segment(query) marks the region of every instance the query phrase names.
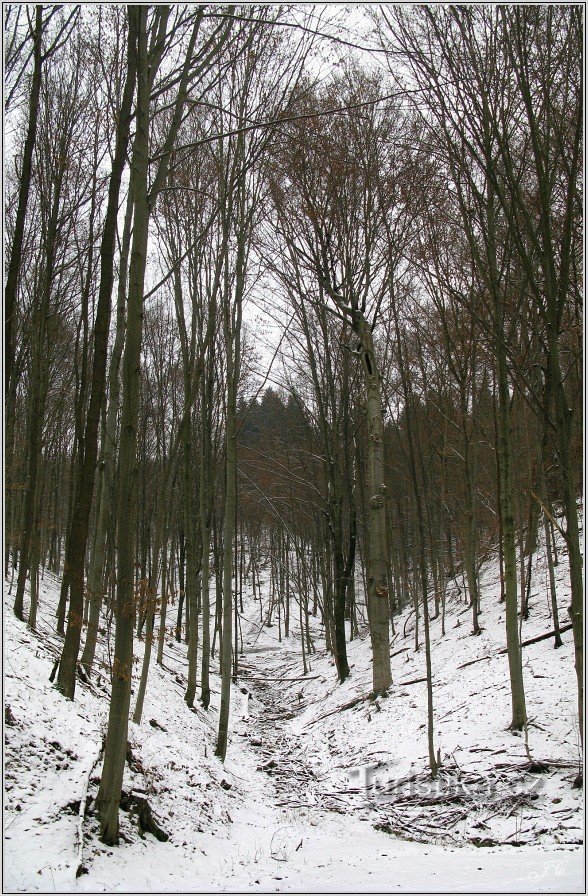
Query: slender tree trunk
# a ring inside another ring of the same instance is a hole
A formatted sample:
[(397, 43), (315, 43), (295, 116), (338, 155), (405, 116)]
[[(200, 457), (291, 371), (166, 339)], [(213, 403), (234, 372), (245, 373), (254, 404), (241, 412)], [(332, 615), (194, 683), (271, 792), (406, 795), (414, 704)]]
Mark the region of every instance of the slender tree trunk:
[(213, 515), (213, 536), (212, 540), (214, 560), (215, 578), (215, 621), (212, 646), (211, 651), (211, 657), (214, 657), (216, 636), (218, 632), (219, 642), (219, 664), (222, 672), (222, 658), (223, 624), (222, 618), (223, 596), (222, 559), (219, 541), (216, 517)]
[(176, 632), (175, 636), (178, 643), (182, 642), (182, 628), (183, 608), (185, 597), (185, 540), (183, 527), (179, 531), (178, 548), (178, 572), (179, 588), (178, 607), (176, 625)]
[(153, 557), (148, 576), (146, 602), (146, 630), (144, 656), (133, 721), (136, 724), (140, 724), (141, 720), (150, 664), (153, 641), (154, 620), (156, 607), (156, 599), (159, 574), (160, 556), (165, 557), (167, 548), (166, 515), (171, 502), (171, 487), (173, 483), (173, 471), (176, 454), (174, 451), (167, 460), (163, 459), (163, 470), (161, 487), (162, 499), (158, 506), (156, 517), (153, 551)]
[(544, 527), (545, 547), (548, 569), (551, 607), (553, 619), (554, 633), (554, 647), (558, 649), (563, 643), (561, 638), (557, 600), (557, 593), (554, 570), (551, 539), (551, 534), (548, 520), (546, 514), (544, 514)]
[(32, 631), (36, 630), (36, 625), (39, 591), (39, 574), (40, 552), (40, 541), (39, 518), (38, 501), (36, 510), (31, 549), (30, 574), (30, 608), (28, 620), (28, 624)]
[(128, 261), (130, 246), (133, 203), (129, 194), (123, 229), (117, 301), (116, 334), (110, 362), (108, 380), (108, 402), (105, 433), (100, 474), (102, 482), (93, 551), (88, 578), (88, 588), (90, 596), (90, 611), (85, 643), (81, 663), (87, 674), (90, 674), (94, 661), (101, 608), (104, 596), (104, 578), (106, 555), (107, 534), (113, 508), (116, 441), (116, 430), (120, 399), (119, 374), (125, 336), (125, 307)]
[(140, 382), (140, 366), (144, 282), (148, 238), (149, 206), (147, 189), (149, 157), (149, 89), (147, 39), (148, 7), (129, 7), (129, 51), (135, 53), (138, 91), (136, 115), (136, 132), (131, 170), (133, 196), (135, 203), (134, 224), (129, 279), (127, 334), (123, 360), (122, 411), (119, 463), (119, 496), (117, 538), (116, 630), (110, 707), (103, 768), (96, 804), (99, 816), (102, 841), (110, 845), (118, 842), (118, 815), (127, 745), (128, 720), (131, 691), (133, 658), (134, 568), (137, 489), (136, 456)]
[[(56, 630), (57, 634), (63, 637), (65, 636), (65, 624), (69, 586), (69, 570), (64, 557), (59, 603), (56, 612)], [(70, 529), (73, 512), (73, 504), (77, 449), (77, 443), (75, 439), (69, 465), (68, 474), (68, 487), (67, 492), (68, 496), (67, 515), (65, 529), (66, 533)]]
[(334, 552), (334, 571), (335, 587), (333, 613), (334, 643), (334, 653), (338, 676), (341, 683), (349, 677), (349, 666), (346, 653), (345, 621), (346, 588), (345, 565), (342, 553), (336, 545)]
[[(230, 698), (232, 638), (231, 640), (233, 542), (236, 514), (236, 434), (235, 419), (236, 397), (236, 373), (233, 368), (234, 358), (228, 361), (227, 380), (226, 441), (226, 490), (223, 557), (223, 628), (221, 698), (218, 735), (215, 753), (224, 763), (227, 751)], [(230, 344), (226, 347), (231, 354), (232, 350)]]
[[(476, 487), (475, 464), (471, 456), (471, 441), (470, 436), (466, 431), (464, 449), (466, 497), (466, 572), (472, 612), (473, 635), (479, 635), (480, 631), (478, 615), (479, 611), (479, 598), (477, 560), (477, 531), (476, 508)], [(464, 428), (468, 426), (467, 419), (467, 409), (464, 401), (462, 407), (462, 424)]]
[[(303, 590), (300, 584), (300, 578), (299, 580), (299, 614), (300, 636), (301, 647), (303, 666), (303, 675), (307, 675), (308, 669), (306, 658), (305, 643), (303, 621)], [(325, 624), (326, 622), (326, 614), (325, 616)]]
[(33, 70), (29, 100), (27, 134), (24, 145), (13, 241), (7, 273), (4, 296), (5, 342), (5, 401), (9, 401), (12, 394), (16, 395), (13, 385), (15, 350), (15, 321), (16, 303), (29, 195), (32, 176), (33, 155), (36, 138), (41, 86), (42, 62), (43, 5), (36, 5), (35, 10), (35, 27), (33, 35)]
[(573, 626), (574, 654), (578, 696), (578, 713), (580, 737), (583, 744), (583, 599), (583, 567), (580, 541), (576, 486), (571, 466), (570, 456), (572, 413), (569, 407), (563, 386), (556, 340), (552, 339), (550, 343), (550, 351), (553, 381), (555, 386), (555, 404), (557, 425), (556, 429), (558, 453), (562, 477), (564, 506), (567, 526), (565, 535), (568, 551), (571, 592), (571, 600), (568, 611)]
[[(225, 458), (226, 470), (225, 493), (225, 507), (223, 543), (223, 635), (221, 657), (221, 698), (217, 744), (215, 753), (224, 763), (227, 748), (230, 701), (232, 639), (231, 635), (233, 559), (233, 542), (236, 522), (237, 504), (237, 457), (236, 424), (237, 391), (240, 368), (242, 303), (245, 284), (245, 241), (247, 234), (243, 232), (238, 235), (238, 246), (235, 264), (236, 274), (234, 297), (230, 296), (227, 271), (224, 291), (223, 330), (226, 349), (226, 385)], [(238, 200), (240, 221), (244, 220), (245, 185), (241, 182)], [(236, 158), (241, 158), (243, 143), (239, 141)]]
[(357, 314), (353, 324), (355, 332), (361, 342), (361, 355), (367, 394), (369, 524), (368, 593), (371, 638), (373, 655), (373, 692), (386, 693), (392, 682), (390, 660), (388, 594), (386, 551), (386, 526), (383, 442), (384, 431), (381, 404), (382, 400), (380, 379), (374, 349), (371, 328), (367, 320), (361, 315)]
[(288, 638), (290, 633), (290, 542), (287, 534), (285, 537), (285, 543), (284, 552), (286, 568), (285, 579), (285, 614), (284, 621), (285, 637)]
[(498, 405), (497, 410), (498, 434), (498, 454), (500, 473), (500, 495), (503, 538), (506, 632), (511, 688), (512, 717), (511, 726), (512, 730), (521, 730), (526, 723), (526, 713), (522, 666), (522, 653), (520, 645), (517, 618), (517, 580), (516, 537), (514, 515), (512, 505), (512, 468), (510, 413), (510, 401), (503, 333), (500, 329), (496, 336)]
[[(209, 673), (210, 667), (210, 524), (208, 512), (208, 507), (203, 507), (203, 496), (201, 491), (201, 520), (202, 542), (202, 571), (201, 580), (203, 621), (202, 626), (202, 659), (201, 682), (201, 699), (203, 707), (207, 710), (210, 703), (210, 677)], [(206, 477), (206, 468), (203, 463), (202, 468)], [(203, 484), (201, 479), (201, 489)]]
[(513, 506), (513, 485), (511, 431), (511, 414), (505, 334), (504, 298), (502, 294), (498, 270), (496, 224), (496, 205), (493, 184), (489, 182), (487, 188), (487, 230), (488, 282), (493, 308), (493, 346), (496, 362), (497, 404), (497, 450), (499, 477), (500, 513), (502, 529), (502, 545), (503, 551), (506, 635), (511, 689), (512, 721), (510, 726), (512, 730), (522, 730), (527, 721), (522, 665), (522, 657), (517, 620), (517, 581), (516, 536)]
[(11, 551), (14, 558), (18, 541), (18, 515), (17, 511), (18, 505), (16, 497), (19, 493), (19, 489), (15, 488), (17, 484), (15, 480), (20, 464), (16, 463), (15, 443), (16, 431), (16, 411), (17, 377), (14, 376), (6, 402), (5, 419), (5, 474), (4, 478), (5, 496), (5, 533), (4, 556), (4, 576), (8, 577)]
[(194, 475), (195, 459), (192, 452), (192, 439), (193, 427), (191, 418), (187, 421), (184, 448), (184, 474), (183, 503), (186, 563), (186, 581), (187, 603), (189, 609), (188, 634), (188, 676), (186, 692), (184, 698), (189, 707), (193, 706), (196, 693), (196, 684), (198, 653), (198, 603), (199, 593), (195, 514), (194, 491)]
[[(161, 600), (160, 619), (158, 637), (158, 646), (156, 662), (159, 666), (163, 666), (163, 652), (165, 640), (166, 628), (166, 621), (168, 598), (168, 591), (170, 590), (168, 576), (168, 545), (165, 543), (163, 551), (161, 581)], [(173, 558), (173, 544), (171, 555)]]
[(152, 650), (153, 641), (154, 621), (156, 602), (156, 586), (153, 586), (150, 578), (146, 596), (146, 626), (144, 652), (142, 668), (133, 720), (135, 724), (139, 725), (141, 721), (144, 701), (145, 696)]
[(406, 426), (408, 439), (408, 462), (416, 507), (419, 548), (419, 568), (424, 630), (427, 692), (427, 723), (429, 764), (432, 777), (436, 777), (438, 769), (434, 748), (434, 717), (432, 671), (428, 594), (428, 577), (425, 538), (425, 525), (421, 491), (419, 487), (416, 458), (418, 453), (423, 481), (424, 479), (424, 465), (420, 444), (416, 448), (413, 424), (413, 397), (404, 362), (404, 352), (396, 305), (393, 302), (393, 311), (395, 323), (395, 333), (398, 346), (398, 358), (405, 405)]

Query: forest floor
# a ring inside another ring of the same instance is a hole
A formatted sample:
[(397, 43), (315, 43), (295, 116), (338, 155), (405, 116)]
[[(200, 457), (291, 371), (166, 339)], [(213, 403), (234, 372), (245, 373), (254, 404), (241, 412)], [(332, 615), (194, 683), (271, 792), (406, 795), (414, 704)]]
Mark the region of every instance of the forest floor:
[[(499, 652), (504, 644), (504, 613), (496, 563), (488, 563), (481, 572), (482, 635), (471, 636), (471, 615), (456, 584), (448, 593), (444, 637), (439, 619), (432, 622), (436, 748), (443, 763), (436, 783), (427, 774), (426, 699), (423, 649), (414, 651), (414, 619), (409, 609), (397, 618), (391, 651), (394, 683), (386, 699), (371, 700), (371, 651), (366, 628), (349, 644), (350, 678), (340, 686), (331, 658), (322, 651), (310, 654), (310, 671), (303, 677), (299, 627), (279, 641), (277, 621), (270, 627), (260, 623), (260, 606), (247, 595), (241, 620), (243, 647), (231, 705), (231, 736), (224, 766), (214, 755), (220, 684), (213, 666), (211, 707), (188, 709), (183, 700), (187, 668), (186, 647), (167, 637), (163, 668), (152, 665), (141, 726), (130, 723), (130, 749), (123, 789), (147, 798), (157, 822), (170, 837), (165, 843), (140, 832), (134, 815), (121, 811), (121, 844), (113, 849), (100, 844), (92, 804), (97, 788), (108, 708), (107, 668), (114, 634), (105, 626), (100, 644), (102, 673), (77, 686), (75, 703), (65, 701), (48, 680), (61, 644), (53, 629), (59, 582), (47, 572), (41, 584), (39, 627), (35, 634), (13, 617), (8, 584), (5, 590), (4, 639), (5, 735), (4, 888), (6, 892), (214, 892), (218, 891), (389, 892), (583, 892), (583, 791), (573, 787), (578, 772), (579, 748), (571, 632), (563, 634), (564, 645), (554, 651), (552, 638), (524, 647), (524, 672), (529, 720), (527, 737), (508, 732), (510, 704), (507, 657)], [(523, 642), (550, 630), (545, 559), (540, 549), (535, 561), (530, 616), (522, 624)], [(567, 623), (568, 586), (566, 557), (562, 550), (556, 570), (561, 619)], [(322, 646), (317, 620), (312, 619), (312, 638)], [(137, 642), (136, 676), (140, 674), (142, 643)]]

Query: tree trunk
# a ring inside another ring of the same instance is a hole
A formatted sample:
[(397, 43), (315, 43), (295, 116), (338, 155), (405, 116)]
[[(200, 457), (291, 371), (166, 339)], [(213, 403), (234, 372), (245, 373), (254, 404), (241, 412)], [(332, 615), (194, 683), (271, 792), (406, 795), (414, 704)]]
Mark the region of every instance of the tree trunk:
[(188, 676), (186, 692), (184, 698), (189, 707), (193, 706), (196, 693), (196, 683), (198, 652), (198, 604), (199, 592), (194, 495), (194, 473), (195, 461), (192, 448), (192, 435), (193, 427), (190, 415), (186, 423), (184, 450), (183, 519), (185, 538), (186, 574), (186, 586), (187, 604), (189, 608), (188, 629)]
[[(227, 749), (230, 696), (232, 649), (231, 627), (232, 615), (233, 542), (236, 514), (236, 437), (235, 418), (237, 382), (233, 356), (227, 363), (226, 453), (226, 489), (223, 556), (223, 622), (221, 700), (217, 743), (215, 753), (224, 763)], [(229, 344), (226, 348), (230, 354), (233, 348)]]
[(512, 505), (512, 468), (510, 414), (510, 401), (503, 333), (499, 330), (496, 336), (498, 405), (497, 409), (498, 437), (497, 449), (500, 473), (500, 495), (503, 542), (506, 632), (511, 689), (512, 721), (510, 726), (512, 730), (521, 730), (526, 723), (526, 713), (522, 666), (522, 652), (520, 646), (517, 619), (517, 572), (515, 523)]
[(5, 401), (10, 400), (13, 384), (15, 352), (15, 322), (16, 302), (28, 203), (32, 173), (33, 154), (36, 138), (41, 86), (42, 62), (43, 5), (37, 5), (35, 9), (35, 27), (33, 37), (33, 71), (29, 101), (27, 134), (24, 145), (13, 241), (7, 273), (4, 297), (5, 331)]
[(129, 194), (125, 215), (123, 230), (117, 299), (116, 334), (110, 362), (108, 381), (108, 402), (105, 433), (100, 474), (102, 482), (93, 550), (88, 579), (88, 588), (90, 596), (90, 611), (85, 643), (81, 659), (81, 664), (89, 675), (94, 661), (101, 608), (104, 595), (104, 578), (107, 536), (113, 505), (116, 441), (116, 430), (120, 399), (119, 373), (125, 337), (125, 307), (128, 259), (130, 246), (133, 205), (132, 199)]
[(178, 575), (179, 589), (178, 606), (175, 637), (177, 642), (181, 644), (182, 638), (182, 628), (183, 608), (185, 597), (185, 540), (183, 528), (181, 528), (179, 533), (178, 556)]
[(583, 745), (583, 574), (583, 568), (579, 529), (576, 486), (571, 466), (570, 454), (572, 413), (569, 407), (563, 386), (556, 340), (552, 339), (550, 343), (550, 356), (555, 390), (556, 428), (558, 455), (562, 477), (564, 505), (567, 526), (565, 537), (568, 550), (571, 592), (571, 601), (568, 610), (573, 627), (574, 653), (578, 695), (578, 716), (581, 741)]
[(373, 657), (373, 693), (385, 693), (392, 683), (390, 663), (388, 595), (386, 551), (386, 525), (383, 444), (383, 428), (381, 384), (374, 349), (371, 328), (364, 316), (356, 312), (353, 328), (361, 343), (361, 356), (367, 393), (369, 525), (368, 588), (369, 615)]
[(551, 544), (551, 536), (549, 524), (546, 513), (543, 513), (544, 525), (545, 547), (548, 569), (550, 593), (551, 609), (553, 618), (554, 636), (554, 647), (558, 649), (563, 643), (561, 638), (557, 600), (557, 594), (554, 570), (553, 559)]
[(201, 576), (202, 608), (203, 619), (202, 624), (202, 658), (201, 681), (201, 699), (203, 707), (207, 710), (210, 703), (210, 678), (209, 674), (210, 664), (210, 526), (207, 512), (202, 513), (202, 504), (201, 506), (202, 548), (202, 572)]
[(148, 237), (149, 205), (147, 192), (149, 156), (149, 86), (147, 40), (147, 24), (148, 8), (128, 6), (130, 55), (135, 53), (138, 91), (136, 115), (136, 129), (131, 170), (135, 213), (129, 279), (127, 334), (123, 361), (122, 412), (119, 462), (119, 497), (117, 527), (117, 563), (115, 648), (112, 675), (112, 688), (103, 769), (96, 804), (100, 820), (100, 834), (102, 842), (111, 845), (118, 841), (118, 815), (127, 745), (128, 721), (131, 691), (133, 658), (134, 568), (137, 485), (136, 453), (139, 400), (144, 280)]
[[(168, 576), (168, 546), (166, 543), (163, 548), (161, 582), (161, 603), (157, 653), (156, 662), (160, 667), (163, 666), (163, 652), (165, 640), (166, 628), (166, 621), (168, 598), (169, 585)], [(173, 556), (173, 545), (172, 547), (172, 558)]]
[(40, 540), (39, 519), (38, 507), (35, 512), (35, 521), (34, 525), (31, 549), (30, 572), (30, 608), (28, 620), (28, 624), (32, 631), (36, 630), (36, 622), (38, 605), (39, 587)]

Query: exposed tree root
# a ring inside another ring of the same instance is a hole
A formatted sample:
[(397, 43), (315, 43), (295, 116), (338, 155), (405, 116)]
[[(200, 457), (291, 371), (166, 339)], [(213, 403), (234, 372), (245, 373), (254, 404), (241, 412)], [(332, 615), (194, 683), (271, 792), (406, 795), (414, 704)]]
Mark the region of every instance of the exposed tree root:
[(146, 833), (151, 833), (159, 842), (167, 842), (170, 836), (159, 826), (152, 813), (151, 807), (145, 798), (132, 793), (128, 794), (123, 791), (121, 796), (120, 807), (132, 815), (136, 814), (139, 828), (140, 835), (142, 836)]

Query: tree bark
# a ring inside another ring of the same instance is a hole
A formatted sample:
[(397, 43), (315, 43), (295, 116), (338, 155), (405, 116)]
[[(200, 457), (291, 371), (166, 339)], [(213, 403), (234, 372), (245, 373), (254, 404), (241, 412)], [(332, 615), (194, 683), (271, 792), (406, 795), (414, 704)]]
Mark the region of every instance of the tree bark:
[(93, 550), (88, 579), (88, 587), (90, 598), (90, 608), (88, 625), (81, 663), (88, 675), (91, 671), (94, 661), (101, 608), (104, 592), (104, 577), (108, 528), (114, 501), (114, 483), (117, 421), (120, 401), (119, 373), (125, 338), (125, 307), (128, 259), (130, 247), (133, 206), (132, 198), (129, 194), (125, 216), (122, 241), (117, 302), (116, 334), (110, 362), (108, 380), (108, 402), (105, 433), (100, 474), (102, 481)]
[[(215, 754), (224, 762), (226, 756), (228, 737), (232, 652), (231, 624), (232, 620), (233, 543), (236, 515), (236, 429), (235, 425), (236, 387), (235, 355), (227, 364), (226, 452), (226, 489), (223, 555), (223, 630), (221, 668), (222, 672), (220, 709), (218, 735)], [(233, 352), (232, 339), (227, 348), (229, 354)]]
[(122, 411), (119, 459), (119, 494), (117, 528), (117, 563), (115, 647), (112, 674), (112, 688), (103, 769), (96, 803), (100, 820), (100, 834), (102, 842), (112, 845), (118, 841), (118, 815), (127, 745), (128, 721), (131, 691), (133, 654), (135, 524), (137, 509), (137, 478), (136, 455), (140, 381), (140, 362), (142, 330), (143, 296), (149, 222), (148, 177), (149, 155), (149, 83), (147, 41), (147, 7), (130, 7), (128, 11), (129, 23), (129, 50), (136, 60), (137, 88), (136, 129), (131, 170), (133, 195), (135, 204), (134, 224), (129, 279), (127, 334), (123, 360)]
[(384, 471), (383, 438), (384, 434), (382, 408), (381, 382), (376, 360), (371, 329), (368, 322), (362, 314), (355, 312), (352, 325), (361, 345), (361, 358), (367, 395), (369, 526), (368, 589), (370, 628), (373, 656), (373, 693), (386, 693), (392, 682), (390, 663), (387, 567), (386, 548), (386, 524), (385, 501), (386, 489)]
[(4, 297), (5, 331), (5, 402), (10, 398), (14, 370), (15, 350), (15, 323), (16, 301), (21, 263), (27, 210), (32, 174), (33, 152), (35, 146), (40, 98), (42, 67), (43, 6), (38, 4), (35, 8), (35, 27), (33, 37), (33, 71), (29, 101), (27, 134), (24, 146), (13, 241), (7, 273)]

